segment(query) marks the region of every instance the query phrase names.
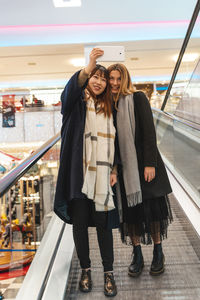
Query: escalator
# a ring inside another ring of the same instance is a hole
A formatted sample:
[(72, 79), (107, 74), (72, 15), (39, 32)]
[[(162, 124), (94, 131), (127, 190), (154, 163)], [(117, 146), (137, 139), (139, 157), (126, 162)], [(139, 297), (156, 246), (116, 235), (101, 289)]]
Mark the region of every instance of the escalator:
[[(22, 163), (3, 178), (0, 187), (1, 205), (3, 202), (3, 198), (10, 199), (10, 189), (21, 181), (21, 179), (39, 176), (40, 180), (40, 187), (38, 193), (34, 194), (32, 187), (27, 184), (29, 191), (26, 195), (24, 190), (18, 198), (21, 212), (22, 202), (25, 212), (28, 200), (30, 211), (33, 211), (33, 200), (39, 198), (42, 204), (40, 208), (40, 222), (33, 222), (35, 233), (32, 233), (31, 243), (35, 248), (35, 257), (32, 263), (16, 298), (21, 300), (52, 299), (91, 299), (90, 296), (100, 299), (103, 295), (103, 274), (95, 229), (90, 229), (90, 243), (92, 267), (92, 273), (94, 284), (92, 295), (83, 295), (79, 292), (78, 285), (80, 274), (80, 269), (73, 242), (71, 226), (63, 223), (52, 211), (53, 201), (57, 172), (59, 154), (60, 138), (58, 134)], [(127, 275), (127, 267), (131, 261), (132, 248), (122, 244), (118, 230), (114, 230), (114, 240), (115, 262), (114, 267), (116, 280), (118, 287), (118, 294), (115, 299), (132, 299), (142, 296), (145, 300), (148, 294), (148, 299), (200, 299), (199, 271), (200, 259), (200, 239), (175, 197), (170, 196), (174, 219), (173, 224), (169, 226), (169, 237), (163, 244), (166, 257), (166, 272), (159, 278), (152, 278), (149, 273), (152, 256), (152, 246), (143, 247), (145, 262), (145, 268), (140, 278), (134, 280)], [(173, 144), (172, 133), (178, 138), (173, 128), (175, 120), (163, 112), (153, 109), (155, 124), (159, 116), (159, 126), (157, 126), (158, 144), (165, 157), (166, 161), (173, 161), (169, 140)], [(20, 240), (13, 230), (12, 237), (12, 246), (2, 250), (9, 250), (13, 254), (17, 249), (15, 243)], [(179, 139), (192, 149), (194, 143), (189, 143), (184, 137), (185, 130), (182, 130)], [(25, 240), (24, 247), (21, 251), (22, 257), (28, 250), (29, 244)], [(191, 269), (194, 276), (190, 276)]]
[[(80, 276), (80, 269), (78, 259), (74, 247), (71, 226), (62, 222), (53, 212), (53, 202), (59, 164), (60, 142), (60, 134), (57, 134), (0, 180), (0, 213), (1, 217), (0, 246), (0, 275), (7, 273), (7, 277), (18, 270), (22, 276), (26, 275), (19, 291), (14, 296), (17, 300), (86, 299), (103, 299), (103, 273), (95, 228), (90, 229), (90, 243), (92, 267), (92, 276), (94, 284), (92, 293), (83, 294), (79, 291), (78, 284)], [(187, 103), (186, 96), (191, 94), (195, 87), (195, 96), (200, 95), (198, 67), (184, 83), (184, 90), (178, 104), (174, 102), (173, 90), (177, 90), (176, 78), (178, 67), (170, 85), (167, 102), (165, 100), (165, 109), (160, 110), (152, 108), (157, 135), (158, 145), (173, 185), (173, 193), (170, 197), (174, 220), (173, 224), (169, 226), (168, 239), (163, 241), (163, 246), (166, 259), (166, 272), (157, 278), (150, 277), (149, 273), (152, 257), (152, 246), (143, 247), (145, 262), (144, 270), (140, 277), (134, 279), (127, 276), (127, 268), (130, 263), (132, 254), (132, 248), (122, 244), (118, 230), (113, 230), (114, 235), (115, 277), (118, 288), (118, 294), (114, 299), (151, 299), (156, 300), (165, 299), (200, 299), (200, 198), (200, 179), (199, 175), (200, 163), (200, 127), (197, 120), (199, 115), (195, 113), (195, 119), (188, 119), (191, 114), (191, 106), (189, 112), (183, 114), (184, 109), (181, 102), (182, 98)], [(6, 290), (3, 297), (9, 297)]]

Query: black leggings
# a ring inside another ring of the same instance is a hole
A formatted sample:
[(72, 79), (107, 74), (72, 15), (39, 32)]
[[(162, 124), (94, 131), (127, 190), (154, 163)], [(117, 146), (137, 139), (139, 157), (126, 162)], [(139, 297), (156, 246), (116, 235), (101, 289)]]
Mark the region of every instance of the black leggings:
[(72, 214), (73, 230), (73, 234), (75, 245), (81, 268), (83, 269), (90, 268), (91, 264), (89, 253), (89, 248), (88, 229), (89, 221), (93, 220), (95, 226), (97, 231), (98, 242), (100, 250), (104, 272), (111, 271), (113, 270), (113, 263), (114, 259), (113, 254), (113, 242), (112, 229), (106, 229), (107, 212), (96, 212), (94, 203), (90, 200), (86, 199), (73, 199), (71, 205), (72, 203), (71, 210)]

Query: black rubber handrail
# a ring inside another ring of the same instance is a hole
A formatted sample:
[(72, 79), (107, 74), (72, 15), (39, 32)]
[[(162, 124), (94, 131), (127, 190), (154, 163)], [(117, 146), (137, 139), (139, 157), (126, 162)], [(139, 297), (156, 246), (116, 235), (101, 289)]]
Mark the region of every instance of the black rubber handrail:
[(59, 234), (57, 242), (55, 246), (53, 254), (51, 258), (51, 260), (48, 266), (48, 269), (45, 276), (40, 289), (39, 293), (37, 297), (37, 300), (42, 300), (43, 295), (47, 285), (49, 278), (50, 275), (53, 267), (58, 250), (59, 247), (61, 242), (66, 225), (66, 223), (63, 223), (61, 230)]
[(27, 158), (25, 159), (17, 166), (0, 179), (0, 196), (1, 197), (19, 180), (36, 162), (50, 149), (60, 140), (60, 132), (59, 132), (45, 143), (38, 149), (32, 154)]
[(186, 126), (190, 127), (196, 130), (200, 131), (200, 125), (192, 123), (188, 121), (183, 121), (183, 119), (181, 119), (174, 115), (170, 113), (162, 111), (162, 110), (152, 107), (152, 111), (154, 111), (161, 114), (166, 116), (171, 119), (183, 124)]
[(195, 7), (189, 26), (180, 51), (179, 56), (176, 63), (171, 79), (169, 85), (163, 102), (161, 108), (163, 111), (167, 103), (172, 87), (179, 69), (184, 54), (189, 41), (195, 24), (200, 10), (200, 0), (198, 0)]

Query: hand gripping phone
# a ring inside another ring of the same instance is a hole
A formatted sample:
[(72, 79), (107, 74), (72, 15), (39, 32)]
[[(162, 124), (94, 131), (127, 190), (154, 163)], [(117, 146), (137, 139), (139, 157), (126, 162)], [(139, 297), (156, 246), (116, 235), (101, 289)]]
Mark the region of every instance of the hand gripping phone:
[(124, 46), (105, 46), (97, 45), (99, 46), (95, 46), (91, 47), (92, 46), (86, 47), (84, 49), (85, 57), (86, 61), (86, 65), (88, 64), (89, 60), (89, 55), (93, 48), (99, 48), (103, 50), (104, 51), (104, 55), (103, 55), (97, 59), (97, 62), (123, 62), (125, 59), (125, 53)]

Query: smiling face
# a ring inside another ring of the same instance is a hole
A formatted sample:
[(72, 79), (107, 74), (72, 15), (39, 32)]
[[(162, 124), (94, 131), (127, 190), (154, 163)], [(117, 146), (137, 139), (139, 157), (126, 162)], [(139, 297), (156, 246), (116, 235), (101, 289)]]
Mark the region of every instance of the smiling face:
[(112, 95), (113, 94), (118, 94), (119, 90), (120, 92), (121, 80), (121, 75), (119, 71), (117, 70), (113, 70), (112, 72), (111, 70), (109, 77), (109, 81), (111, 88)]
[(104, 78), (103, 73), (97, 70), (91, 77), (89, 80), (88, 85), (90, 89), (94, 94), (95, 95), (97, 96), (103, 93), (107, 85), (107, 81), (105, 77)]

